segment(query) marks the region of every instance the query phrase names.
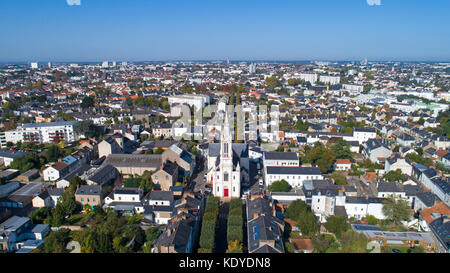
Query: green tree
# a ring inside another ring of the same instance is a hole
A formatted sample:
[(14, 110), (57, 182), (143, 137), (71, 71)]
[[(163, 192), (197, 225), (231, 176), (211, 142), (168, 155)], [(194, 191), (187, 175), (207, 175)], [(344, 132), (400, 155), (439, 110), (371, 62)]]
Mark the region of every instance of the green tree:
[(340, 238), (342, 234), (351, 228), (349, 223), (348, 223), (346, 218), (342, 216), (336, 216), (332, 215), (327, 218), (327, 222), (324, 225), (325, 228), (335, 234), (337, 238)]
[(331, 150), (333, 151), (335, 157), (339, 159), (347, 159), (352, 160), (353, 158), (352, 154), (350, 150), (350, 144), (346, 141), (342, 139), (339, 139), (335, 144), (331, 146)]
[(330, 247), (335, 240), (331, 237), (333, 236), (328, 236), (325, 234), (318, 234), (311, 237), (311, 242), (314, 248), (314, 252), (321, 253), (325, 253)]
[(397, 198), (389, 197), (383, 201), (383, 207), (382, 209), (383, 213), (387, 218), (389, 220), (396, 224), (400, 224), (402, 220), (409, 220), (411, 215), (411, 213), (409, 205), (407, 201), (406, 200)]
[(349, 229), (341, 235), (340, 242), (341, 240), (342, 248), (343, 252), (348, 253), (366, 253), (367, 251), (367, 238), (364, 234), (358, 233), (351, 229)]
[(70, 240), (70, 230), (66, 229), (60, 229), (57, 231), (52, 231), (48, 236), (44, 238), (44, 245), (43, 252), (46, 253), (63, 253), (67, 252), (66, 247)]
[(272, 183), (269, 187), (269, 191), (272, 192), (289, 192), (291, 187), (290, 188), (290, 184), (285, 180), (280, 180), (282, 181), (276, 181)]
[(296, 130), (304, 131), (308, 131), (309, 127), (309, 126), (308, 122), (304, 122), (300, 119), (299, 119), (296, 124), (295, 127)]
[(285, 217), (293, 220), (297, 222), (301, 231), (303, 235), (308, 236), (315, 235), (318, 231), (318, 224), (316, 220), (315, 216), (311, 209), (304, 201), (300, 200), (295, 200), (297, 201), (292, 202), (286, 210)]
[(80, 105), (82, 107), (80, 108), (86, 109), (94, 106), (95, 104), (94, 98), (90, 96), (85, 96), (87, 97), (84, 97)]
[(322, 173), (324, 173), (328, 171), (332, 166), (335, 160), (335, 156), (333, 151), (324, 147), (324, 145), (320, 143), (316, 143), (315, 147), (311, 150), (306, 151), (306, 159), (311, 163), (318, 165), (320, 168)]
[(347, 179), (346, 175), (342, 172), (337, 171), (335, 172), (334, 172), (329, 176), (333, 179), (335, 184), (338, 185), (347, 185)]
[(401, 170), (399, 169), (398, 169), (394, 171), (389, 171), (388, 173), (383, 176), (383, 178), (390, 182), (394, 182), (403, 181), (404, 177), (404, 176)]

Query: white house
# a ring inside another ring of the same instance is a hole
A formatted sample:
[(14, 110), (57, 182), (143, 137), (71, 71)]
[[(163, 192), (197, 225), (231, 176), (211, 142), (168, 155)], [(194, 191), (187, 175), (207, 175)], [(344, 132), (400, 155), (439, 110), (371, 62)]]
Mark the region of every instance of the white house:
[(358, 141), (360, 145), (366, 142), (370, 139), (376, 138), (376, 130), (373, 128), (369, 128), (371, 129), (354, 129), (353, 134), (353, 136), (354, 140)]
[(263, 163), (264, 167), (300, 167), (298, 154), (294, 152), (265, 152), (263, 156)]
[(265, 184), (268, 188), (273, 182), (283, 180), (287, 181), (292, 187), (302, 187), (304, 181), (309, 180), (320, 180), (324, 178), (321, 173), (320, 168), (310, 167), (266, 167), (265, 180)]
[(144, 205), (142, 201), (143, 195), (143, 190), (139, 188), (116, 188), (110, 195), (105, 198), (104, 203), (104, 208), (113, 208), (117, 210), (135, 211), (137, 213), (144, 213)]
[(395, 156), (388, 158), (385, 162), (385, 173), (387, 173), (391, 171), (401, 170), (403, 174), (405, 174), (412, 177), (412, 173), (413, 169), (411, 161), (407, 158), (401, 158), (400, 156), (396, 155)]
[(392, 155), (392, 151), (383, 143), (378, 139), (369, 139), (364, 145), (363, 155), (367, 158), (371, 160), (373, 162), (378, 162), (382, 161)]
[(333, 169), (336, 171), (347, 171), (351, 169), (351, 167), (352, 163), (347, 159), (336, 159), (336, 161), (333, 166)]
[(386, 217), (382, 211), (383, 206), (382, 201), (385, 199), (379, 198), (353, 197), (346, 197), (345, 209), (347, 214), (349, 218), (353, 217), (358, 220), (359, 220), (369, 215), (375, 216), (378, 219), (385, 219)]
[(57, 162), (51, 166), (44, 169), (43, 173), (44, 181), (52, 181), (52, 182), (56, 181), (68, 173), (68, 167), (66, 163), (62, 162)]

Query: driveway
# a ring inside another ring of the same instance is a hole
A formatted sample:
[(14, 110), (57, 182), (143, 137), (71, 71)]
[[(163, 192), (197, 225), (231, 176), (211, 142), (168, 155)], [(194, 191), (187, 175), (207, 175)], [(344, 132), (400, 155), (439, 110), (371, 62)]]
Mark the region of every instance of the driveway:
[(229, 202), (221, 202), (219, 209), (219, 213), (218, 226), (216, 230), (215, 237), (215, 246), (214, 253), (225, 253), (227, 249), (228, 245), (227, 238), (227, 222), (229, 210)]

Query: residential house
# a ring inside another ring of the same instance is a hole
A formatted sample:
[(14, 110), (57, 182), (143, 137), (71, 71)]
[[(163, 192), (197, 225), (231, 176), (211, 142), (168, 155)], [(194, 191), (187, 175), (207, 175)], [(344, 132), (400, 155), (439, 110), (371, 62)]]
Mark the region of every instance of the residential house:
[(44, 181), (50, 181), (54, 182), (69, 173), (69, 168), (67, 164), (63, 162), (57, 162), (51, 166), (44, 169), (43, 173)]
[(117, 211), (134, 214), (135, 213), (144, 213), (143, 194), (143, 190), (139, 188), (115, 188), (104, 200), (104, 209), (108, 208), (112, 208)]
[(270, 186), (273, 182), (282, 180), (286, 180), (292, 187), (302, 187), (304, 180), (311, 180), (324, 179), (321, 173), (320, 168), (310, 167), (266, 167), (265, 182), (265, 186)]
[(263, 163), (264, 167), (300, 167), (298, 154), (294, 152), (265, 152), (263, 155)]
[(97, 185), (93, 186), (94, 185), (82, 185), (76, 190), (75, 195), (75, 201), (83, 206), (87, 205), (90, 206), (102, 206), (103, 203), (104, 191), (102, 187)]
[(161, 190), (166, 191), (170, 190), (171, 187), (175, 185), (178, 179), (178, 169), (179, 167), (177, 163), (174, 163), (170, 161), (167, 161), (162, 167), (161, 165), (161, 169), (152, 174), (152, 180), (155, 184), (159, 184), (161, 188)]
[(336, 159), (336, 161), (333, 166), (333, 170), (336, 171), (349, 171), (351, 168), (352, 163), (351, 163), (349, 159)]
[(378, 139), (369, 139), (364, 145), (363, 155), (367, 158), (371, 160), (373, 162), (383, 162), (389, 157), (392, 155), (392, 151), (383, 143)]
[(122, 175), (137, 175), (142, 176), (145, 171), (153, 172), (160, 169), (161, 163), (161, 155), (155, 154), (112, 154), (107, 156), (106, 160), (103, 163), (103, 165), (111, 165), (115, 167)]
[(388, 158), (385, 162), (385, 173), (387, 173), (391, 171), (401, 170), (403, 174), (405, 174), (409, 176), (412, 176), (412, 162), (407, 158), (402, 158), (399, 154), (395, 154), (395, 155)]
[(106, 138), (98, 144), (98, 153), (99, 157), (107, 156), (113, 154), (122, 154), (123, 152), (123, 146), (119, 145), (121, 144), (124, 145), (121, 142), (110, 136)]
[(274, 203), (265, 196), (255, 195), (246, 199), (247, 229), (248, 251), (250, 253), (285, 253), (283, 240), (284, 223), (281, 219), (277, 218)]

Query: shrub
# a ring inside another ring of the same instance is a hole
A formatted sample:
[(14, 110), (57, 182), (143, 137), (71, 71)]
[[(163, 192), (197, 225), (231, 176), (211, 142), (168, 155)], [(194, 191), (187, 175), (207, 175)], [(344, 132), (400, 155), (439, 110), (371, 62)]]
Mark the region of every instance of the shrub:
[(243, 240), (243, 229), (242, 225), (240, 226), (231, 226), (229, 225), (227, 229), (227, 240), (228, 242), (233, 241), (237, 241), (242, 242)]
[(197, 252), (198, 253), (212, 253), (212, 249), (200, 248), (199, 248)]

